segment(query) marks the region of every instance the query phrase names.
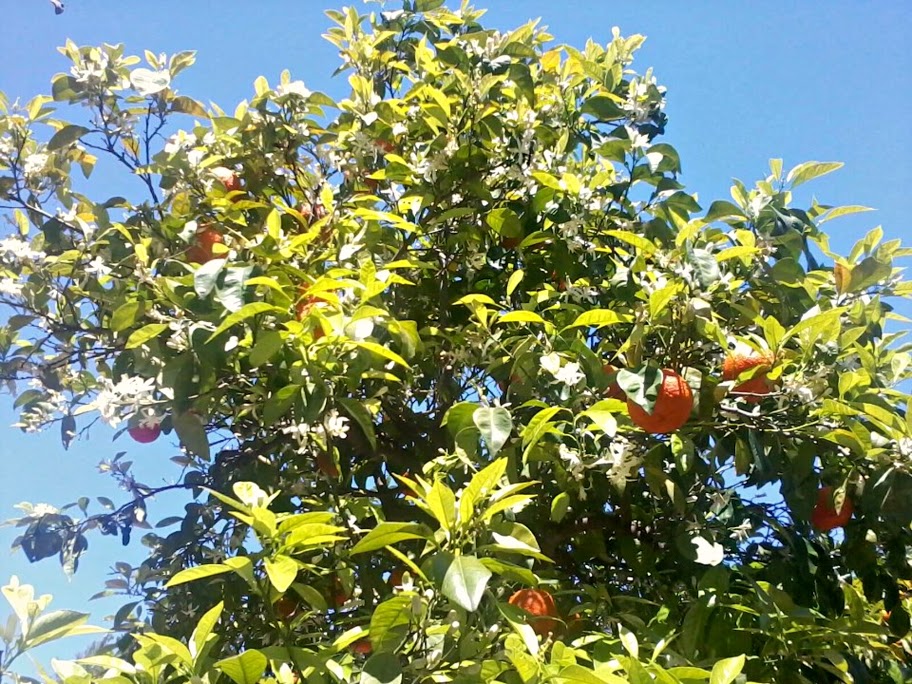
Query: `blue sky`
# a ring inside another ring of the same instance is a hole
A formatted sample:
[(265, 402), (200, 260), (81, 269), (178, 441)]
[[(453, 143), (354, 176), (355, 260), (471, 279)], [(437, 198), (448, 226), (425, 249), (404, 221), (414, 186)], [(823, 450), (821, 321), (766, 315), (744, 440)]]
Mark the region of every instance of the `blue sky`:
[[(803, 187), (797, 201), (806, 203), (812, 191), (823, 204), (865, 204), (879, 210), (828, 224), (837, 251), (845, 252), (867, 230), (882, 223), (887, 237), (910, 238), (905, 202), (912, 184), (912, 140), (907, 113), (912, 109), (912, 3), (905, 0), (802, 2), (752, 2), (656, 0), (622, 3), (599, 0), (488, 0), (487, 25), (508, 29), (540, 16), (558, 42), (582, 46), (588, 37), (605, 44), (616, 24), (624, 34), (643, 33), (648, 38), (633, 67), (642, 72), (652, 65), (660, 83), (667, 86), (669, 125), (664, 139), (681, 152), (685, 182), (707, 208), (712, 199), (727, 198), (732, 176), (750, 183), (766, 174), (769, 157), (784, 157), (786, 168), (805, 160), (845, 161), (844, 170)], [(4, 3), (0, 35), (5, 57), (0, 65), (0, 88), (13, 100), (49, 91), (50, 76), (69, 67), (56, 49), (69, 37), (79, 44), (124, 43), (128, 53), (198, 50), (198, 64), (176, 80), (179, 91), (229, 110), (252, 93), (252, 81), (262, 73), (274, 84), (285, 67), (310, 87), (336, 96), (345, 91), (345, 80), (329, 78), (338, 63), (334, 49), (319, 36), (329, 24), (322, 13), (332, 0), (272, 0), (263, 3), (237, 0), (114, 2), (110, 0), (68, 0), (65, 14), (56, 17), (48, 0), (10, 0)], [(168, 459), (176, 450), (161, 443), (146, 447), (110, 442), (110, 432), (96, 428), (89, 439), (64, 453), (55, 434), (25, 436), (9, 426), (15, 419), (8, 396), (0, 396), (0, 520), (14, 515), (13, 505), (22, 500), (62, 504), (83, 495), (104, 495), (124, 502), (111, 481), (95, 472), (97, 462), (127, 447), (148, 483), (162, 483), (175, 473)], [(119, 603), (89, 604), (86, 599), (101, 588), (107, 568), (116, 560), (142, 558), (142, 548), (137, 543), (125, 550), (112, 538), (91, 537), (89, 554), (73, 582), (67, 582), (53, 559), (30, 567), (21, 554), (10, 556), (6, 551), (16, 532), (0, 528), (0, 583), (15, 573), (55, 596), (55, 606), (92, 610), (98, 622)], [(168, 501), (151, 505), (152, 519), (165, 517)], [(69, 657), (71, 649), (62, 645), (43, 653)]]

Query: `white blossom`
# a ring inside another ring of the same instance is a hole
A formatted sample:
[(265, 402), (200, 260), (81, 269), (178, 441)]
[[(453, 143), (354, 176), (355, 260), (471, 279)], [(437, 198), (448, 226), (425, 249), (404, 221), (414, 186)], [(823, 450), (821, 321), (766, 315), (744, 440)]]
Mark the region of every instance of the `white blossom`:
[(13, 296), (21, 296), (23, 284), (12, 278), (0, 278), (0, 294), (3, 294)]
[(102, 420), (111, 427), (116, 427), (125, 417), (138, 412), (154, 403), (155, 381), (151, 378), (142, 378), (138, 376), (128, 376), (116, 383), (107, 378), (102, 378), (101, 383), (103, 388), (92, 403), (91, 406), (100, 413)]
[(700, 536), (691, 539), (692, 544), (696, 547), (697, 556), (696, 562), (703, 565), (716, 566), (720, 564), (724, 558), (724, 549), (722, 545), (718, 543), (712, 543)]
[(27, 156), (24, 161), (23, 167), (23, 171), (26, 176), (33, 176), (41, 173), (47, 164), (49, 159), (49, 155), (45, 153), (34, 153)]
[(337, 409), (333, 409), (327, 414), (325, 422), (326, 430), (330, 436), (341, 439), (346, 437), (349, 429), (348, 422), (348, 418), (339, 415)]
[(305, 85), (301, 79), (284, 84), (280, 84), (276, 89), (277, 96), (282, 97), (288, 95), (294, 95), (305, 99), (311, 95), (311, 91), (305, 87)]
[(111, 272), (111, 268), (107, 266), (101, 256), (96, 256), (91, 262), (84, 267), (85, 273), (100, 277), (108, 276)]
[(42, 262), (46, 257), (46, 253), (32, 249), (29, 243), (23, 239), (16, 237), (9, 237), (0, 240), (0, 260), (16, 265), (22, 262)]

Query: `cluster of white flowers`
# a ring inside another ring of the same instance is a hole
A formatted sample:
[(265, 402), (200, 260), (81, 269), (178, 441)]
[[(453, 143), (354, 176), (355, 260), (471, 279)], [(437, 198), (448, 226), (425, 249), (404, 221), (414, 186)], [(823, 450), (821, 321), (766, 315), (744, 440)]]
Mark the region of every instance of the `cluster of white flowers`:
[(0, 262), (9, 264), (15, 266), (25, 263), (39, 263), (46, 258), (46, 253), (32, 249), (29, 243), (25, 240), (18, 237), (12, 236), (6, 238), (0, 239)]
[(299, 453), (306, 452), (312, 440), (324, 441), (327, 435), (334, 438), (343, 439), (347, 436), (349, 429), (349, 419), (339, 414), (338, 410), (332, 408), (326, 415), (322, 424), (299, 423), (286, 426), (282, 429), (282, 433), (293, 436), (297, 443)]
[(275, 91), (277, 97), (283, 97), (291, 95), (302, 98), (306, 98), (311, 95), (311, 91), (305, 87), (304, 81), (299, 80), (298, 80), (278, 85)]
[(577, 362), (572, 362), (564, 363), (560, 356), (553, 352), (540, 358), (541, 367), (555, 378), (555, 381), (563, 384), (568, 388), (572, 388), (585, 378)]
[(806, 371), (787, 376), (782, 382), (783, 400), (790, 396), (795, 398), (803, 404), (811, 404), (821, 399), (829, 393), (828, 380), (831, 370), (826, 367), (821, 367), (812, 373)]
[[(657, 86), (655, 76), (647, 75), (641, 78), (635, 78), (631, 80), (626, 101), (622, 106), (630, 119), (636, 123), (644, 123), (649, 120), (653, 113), (664, 109), (666, 102), (664, 95), (666, 90), (664, 86)], [(660, 98), (656, 99), (651, 93), (654, 86)]]
[(21, 295), (23, 284), (16, 279), (12, 278), (0, 278), (0, 295), (7, 295), (16, 297)]
[(108, 54), (99, 50), (96, 59), (88, 59), (75, 63), (70, 69), (71, 74), (77, 82), (91, 86), (99, 86), (105, 82), (106, 72), (110, 64), (110, 59)]
[(103, 421), (111, 427), (116, 427), (126, 418), (156, 404), (154, 396), (156, 389), (155, 381), (151, 378), (142, 378), (138, 376), (128, 376), (115, 383), (107, 378), (101, 378), (102, 389), (91, 405), (100, 414)]
[(47, 153), (33, 153), (26, 157), (23, 164), (23, 171), (26, 177), (31, 177), (39, 175), (42, 173), (48, 162), (50, 157)]

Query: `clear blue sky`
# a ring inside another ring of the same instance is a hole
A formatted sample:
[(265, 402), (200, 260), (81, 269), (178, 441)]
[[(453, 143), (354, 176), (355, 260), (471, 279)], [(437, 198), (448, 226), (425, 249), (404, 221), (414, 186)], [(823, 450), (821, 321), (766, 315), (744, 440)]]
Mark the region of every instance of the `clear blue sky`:
[[(558, 41), (581, 46), (589, 37), (606, 44), (615, 24), (626, 34), (641, 33), (649, 37), (634, 66), (641, 72), (651, 65), (667, 89), (669, 124), (665, 139), (681, 153), (685, 183), (707, 206), (712, 199), (727, 198), (732, 176), (749, 183), (765, 174), (769, 157), (784, 157), (786, 168), (807, 159), (845, 161), (844, 170), (807, 186), (824, 204), (865, 204), (879, 210), (828, 224), (838, 250), (844, 252), (866, 230), (881, 223), (888, 237), (911, 238), (903, 208), (912, 188), (912, 138), (908, 114), (912, 109), (912, 3), (907, 0), (858, 0), (739, 2), (725, 0), (612, 2), (601, 0), (488, 0), (487, 25), (508, 29), (540, 16)], [(68, 0), (65, 14), (56, 17), (48, 0), (7, 0), (2, 3), (0, 89), (13, 99), (49, 91), (49, 78), (69, 67), (55, 49), (69, 37), (79, 44), (125, 43), (128, 53), (198, 50), (197, 65), (176, 80), (179, 91), (230, 110), (252, 92), (252, 81), (262, 73), (274, 84), (285, 67), (312, 89), (338, 95), (346, 88), (344, 79), (329, 79), (338, 62), (333, 48), (320, 38), (328, 23), (322, 12), (333, 0), (244, 0), (158, 0), (152, 1)], [(13, 515), (12, 505), (22, 500), (60, 504), (84, 495), (105, 495), (124, 501), (111, 482), (94, 471), (98, 461), (128, 447), (147, 481), (158, 483), (174, 475), (169, 448), (160, 443), (150, 447), (110, 443), (110, 433), (97, 429), (90, 440), (63, 452), (55, 435), (25, 436), (8, 427), (15, 419), (8, 396), (0, 396), (0, 520)], [(0, 528), (0, 582), (17, 573), (55, 596), (55, 605), (94, 611), (98, 621), (118, 604), (88, 604), (86, 599), (101, 587), (106, 569), (116, 560), (141, 558), (142, 547), (125, 548), (92, 536), (89, 553), (74, 581), (68, 584), (53, 559), (30, 567), (21, 554), (6, 554), (15, 532)], [(167, 502), (151, 505), (151, 518), (164, 518)], [(69, 648), (60, 647), (45, 654), (69, 657)]]

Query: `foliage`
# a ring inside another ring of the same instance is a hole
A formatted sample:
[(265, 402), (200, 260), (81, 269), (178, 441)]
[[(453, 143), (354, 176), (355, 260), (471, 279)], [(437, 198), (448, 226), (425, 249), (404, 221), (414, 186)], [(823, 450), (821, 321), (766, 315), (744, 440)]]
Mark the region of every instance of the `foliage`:
[[(4, 101), (0, 125), (0, 199), (10, 233), (0, 241), (0, 370), (27, 431), (59, 428), (63, 447), (108, 425), (136, 441), (103, 467), (132, 495), (124, 504), (81, 498), (69, 508), (25, 507), (18, 544), (31, 561), (56, 555), (73, 572), (92, 532), (129, 537), (140, 528), (149, 557), (107, 586), (129, 598), (97, 656), (55, 666), (65, 682), (256, 681), (672, 683), (905, 681), (909, 654), (912, 422), (902, 384), (912, 369), (889, 299), (912, 292), (893, 262), (911, 253), (875, 228), (846, 257), (833, 254), (821, 225), (864, 207), (791, 207), (793, 189), (841, 165), (809, 161), (784, 174), (780, 159), (754, 187), (735, 181), (730, 198), (702, 207), (680, 182), (680, 155), (665, 142), (664, 88), (628, 68), (643, 37), (614, 35), (608, 46), (556, 47), (535, 23), (504, 33), (483, 28), (475, 9), (448, 10), (435, 0), (406, 0), (403, 9), (362, 15), (354, 9), (328, 13), (351, 93), (337, 102), (283, 73), (277, 86), (258, 78), (254, 96), (230, 113), (178, 93), (174, 84), (194, 55), (127, 57), (119, 46), (62, 48), (74, 67), (23, 108)], [(646, 433), (630, 420), (630, 407), (648, 417), (663, 399), (669, 371), (693, 394), (690, 419), (669, 435)], [(160, 436), (175, 445), (173, 483), (157, 489), (134, 479), (128, 458)], [(94, 166), (110, 160), (139, 184), (134, 198), (89, 196)], [(550, 592), (560, 615), (553, 632), (507, 600), (522, 587)], [(855, 516), (830, 535), (810, 525), (819, 490), (827, 485), (833, 512), (850, 498)], [(164, 489), (187, 490), (185, 513), (149, 522), (149, 500)]]

